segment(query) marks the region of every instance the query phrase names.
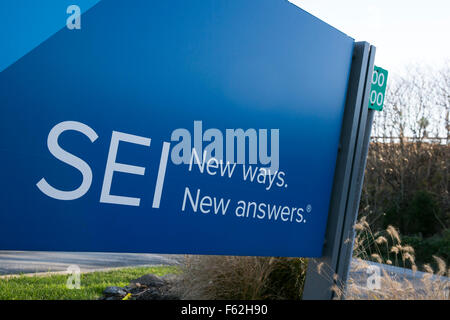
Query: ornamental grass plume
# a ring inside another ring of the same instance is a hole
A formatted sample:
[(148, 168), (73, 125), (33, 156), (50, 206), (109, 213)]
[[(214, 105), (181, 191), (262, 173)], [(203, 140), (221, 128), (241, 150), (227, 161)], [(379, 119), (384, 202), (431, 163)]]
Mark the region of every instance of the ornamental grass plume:
[[(388, 226), (383, 232), (372, 233), (369, 224), (358, 222), (357, 235), (356, 234), (354, 253), (358, 258), (356, 258), (357, 264), (354, 270), (365, 271), (373, 265), (370, 260), (383, 264), (398, 266), (404, 268), (410, 268), (414, 275), (418, 276), (419, 280), (413, 282), (404, 275), (394, 274), (382, 268), (381, 267), (379, 289), (373, 289), (364, 288), (353, 279), (348, 280), (345, 293), (342, 289), (342, 285), (333, 288), (337, 298), (353, 299), (398, 300), (449, 300), (450, 282), (450, 270), (443, 259), (437, 256), (433, 256), (437, 266), (437, 270), (434, 270), (428, 263), (422, 266), (423, 272), (420, 272), (415, 260), (415, 251), (413, 247), (408, 245), (402, 245), (401, 237), (397, 229), (392, 226)], [(384, 233), (389, 237), (385, 238)], [(366, 221), (363, 216), (362, 221)]]
[[(414, 247), (407, 245), (403, 245), (401, 237), (396, 228), (390, 226), (385, 230), (374, 233), (364, 217), (355, 224), (356, 234), (354, 242), (354, 256), (352, 270), (364, 274), (375, 265), (383, 264), (405, 268), (410, 268), (415, 275), (420, 275), (419, 280), (412, 281), (404, 276), (388, 272), (386, 268), (380, 268), (379, 289), (363, 286), (354, 279), (350, 278), (345, 287), (337, 276), (333, 274), (330, 266), (322, 262), (317, 265), (317, 271), (334, 284), (331, 289), (337, 299), (449, 299), (450, 281), (449, 283), (450, 270), (443, 259), (433, 256), (437, 266), (436, 272), (429, 264), (421, 265), (422, 272), (416, 264)], [(185, 299), (301, 299), (306, 274), (307, 259), (301, 258), (257, 257), (222, 256), (186, 256), (181, 285), (181, 296)]]
[(183, 299), (215, 299), (256, 300), (269, 299), (276, 300), (281, 299), (300, 300), (306, 273), (307, 259), (299, 258), (261, 257), (231, 256), (186, 256), (182, 278), (181, 293)]

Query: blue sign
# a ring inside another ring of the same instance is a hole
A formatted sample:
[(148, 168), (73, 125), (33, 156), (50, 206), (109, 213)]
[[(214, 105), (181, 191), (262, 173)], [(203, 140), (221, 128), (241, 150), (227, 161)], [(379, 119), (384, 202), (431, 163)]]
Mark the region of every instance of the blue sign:
[(235, 1), (204, 0), (144, 1), (107, 0), (99, 1), (40, 1), (42, 8), (33, 1), (15, 0), (0, 3), (0, 41), (8, 50), (0, 54), (0, 155), (0, 250), (137, 252), (318, 257), (322, 251), (348, 83), (354, 40), (288, 2), (279, 0)]

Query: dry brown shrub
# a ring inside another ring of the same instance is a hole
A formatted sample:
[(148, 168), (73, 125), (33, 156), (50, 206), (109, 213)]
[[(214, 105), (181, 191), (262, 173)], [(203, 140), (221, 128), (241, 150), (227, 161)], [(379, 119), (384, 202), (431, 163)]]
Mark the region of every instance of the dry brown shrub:
[(294, 258), (256, 257), (232, 256), (187, 256), (183, 274), (183, 284), (182, 295), (184, 299), (242, 299), (249, 300), (272, 299), (300, 299), (306, 272), (306, 259)]

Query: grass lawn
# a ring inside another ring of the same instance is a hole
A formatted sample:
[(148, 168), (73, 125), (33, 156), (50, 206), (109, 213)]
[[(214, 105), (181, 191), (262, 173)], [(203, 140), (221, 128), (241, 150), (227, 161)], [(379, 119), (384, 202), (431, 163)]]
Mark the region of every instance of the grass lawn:
[(130, 281), (139, 277), (145, 274), (152, 273), (160, 276), (170, 273), (179, 273), (179, 268), (171, 266), (158, 266), (156, 267), (133, 267), (101, 272), (96, 272), (81, 274), (80, 278), (81, 288), (71, 290), (65, 287), (69, 275), (30, 276), (22, 276), (6, 279), (0, 279), (0, 300), (62, 300), (73, 299), (77, 300), (96, 299), (100, 297), (104, 289), (109, 286), (123, 286), (128, 285)]

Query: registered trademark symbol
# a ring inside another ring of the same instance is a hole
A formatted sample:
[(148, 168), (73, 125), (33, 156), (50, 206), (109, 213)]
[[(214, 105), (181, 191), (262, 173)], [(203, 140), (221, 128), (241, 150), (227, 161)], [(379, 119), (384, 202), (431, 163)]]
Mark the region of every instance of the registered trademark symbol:
[(309, 213), (312, 211), (312, 207), (309, 203), (306, 207), (306, 212)]

